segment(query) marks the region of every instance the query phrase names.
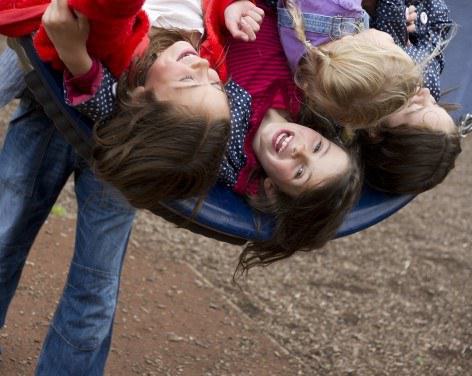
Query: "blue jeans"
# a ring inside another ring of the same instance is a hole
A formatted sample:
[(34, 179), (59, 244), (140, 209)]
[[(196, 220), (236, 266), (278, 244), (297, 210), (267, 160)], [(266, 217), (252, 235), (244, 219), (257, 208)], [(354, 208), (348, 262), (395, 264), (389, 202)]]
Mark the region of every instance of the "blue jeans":
[(14, 51), (7, 46), (0, 56), (0, 109), (21, 93), (26, 87), (24, 79), (24, 73), (20, 65), (18, 57)]
[(4, 324), (7, 310), (18, 284), (27, 255), (36, 236), (69, 176), (74, 173), (78, 211), (75, 250), (63, 294), (52, 321), (37, 364), (36, 375), (46, 376), (79, 375), (89, 376), (102, 375), (110, 346), (113, 323), (119, 288), (120, 274), (135, 211), (113, 190), (95, 178), (86, 163), (77, 156), (70, 145), (66, 143), (39, 107), (26, 93), (10, 123), (3, 148), (0, 154), (0, 328)]

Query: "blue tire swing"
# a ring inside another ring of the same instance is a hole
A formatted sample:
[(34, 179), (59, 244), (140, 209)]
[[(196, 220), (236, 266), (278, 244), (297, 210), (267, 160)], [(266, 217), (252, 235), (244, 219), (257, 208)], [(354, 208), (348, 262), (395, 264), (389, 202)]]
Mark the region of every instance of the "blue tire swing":
[[(272, 217), (254, 212), (243, 198), (218, 183), (209, 193), (196, 215), (192, 214), (195, 203), (193, 199), (162, 202), (160, 208), (154, 211), (156, 215), (198, 234), (233, 244), (241, 245), (252, 240), (260, 241), (270, 239), (273, 227)], [(92, 141), (92, 122), (64, 102), (62, 80), (62, 76), (41, 61), (37, 56), (30, 37), (23, 37), (21, 43), (34, 69), (26, 78), (27, 84), (38, 101), (43, 107), (45, 112), (68, 142), (72, 144), (80, 156), (87, 160), (91, 159)], [(472, 9), (466, 11), (468, 0), (453, 0), (448, 3), (456, 20), (460, 23), (461, 17), (464, 19), (459, 34), (453, 40), (447, 50), (448, 59), (443, 77), (443, 82), (460, 85), (460, 90), (456, 90), (454, 102), (462, 104), (465, 108), (471, 108), (472, 96), (465, 95), (472, 90), (472, 57), (470, 52), (460, 46), (472, 45), (472, 24), (467, 22), (467, 15), (472, 15)], [(347, 216), (337, 233), (337, 237), (347, 236), (372, 226), (387, 218), (414, 199), (414, 195), (392, 195), (377, 191), (364, 185), (360, 200)], [(464, 75), (463, 64), (469, 64), (468, 75)], [(456, 69), (460, 63), (462, 69)]]

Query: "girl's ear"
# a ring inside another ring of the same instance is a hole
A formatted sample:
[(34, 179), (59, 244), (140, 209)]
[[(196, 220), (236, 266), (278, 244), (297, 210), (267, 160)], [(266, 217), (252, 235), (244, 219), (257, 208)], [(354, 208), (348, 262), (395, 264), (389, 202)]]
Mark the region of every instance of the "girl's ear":
[(266, 177), (263, 182), (264, 191), (266, 196), (271, 202), (276, 200), (277, 187), (269, 177)]
[(139, 86), (135, 88), (130, 95), (131, 98), (133, 103), (137, 103), (143, 100), (145, 94), (145, 90), (144, 86)]

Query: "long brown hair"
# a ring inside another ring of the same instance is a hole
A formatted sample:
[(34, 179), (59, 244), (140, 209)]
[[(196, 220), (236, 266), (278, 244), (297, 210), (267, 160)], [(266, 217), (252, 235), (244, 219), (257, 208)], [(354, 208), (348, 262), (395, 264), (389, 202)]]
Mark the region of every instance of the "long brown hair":
[(147, 91), (138, 98), (133, 97), (134, 90), (145, 82), (148, 69), (154, 62), (158, 54), (174, 43), (181, 40), (193, 42), (192, 34), (178, 30), (156, 29), (153, 34), (147, 53), (134, 62), (129, 72), (120, 77), (117, 91), (118, 109), (110, 120), (97, 124), (94, 130), (94, 140), (96, 144), (93, 154), (93, 167), (98, 176), (115, 186), (134, 207), (152, 210), (157, 208), (160, 200), (186, 198), (197, 196), (201, 198), (216, 181), (220, 162), (223, 158), (229, 136), (230, 123), (228, 118), (212, 119), (204, 113), (183, 105), (178, 105), (169, 101), (159, 101), (152, 92)]
[(253, 197), (250, 202), (253, 207), (261, 212), (271, 214), (275, 219), (275, 226), (272, 237), (269, 241), (250, 242), (241, 253), (234, 277), (245, 274), (250, 269), (255, 266), (266, 266), (274, 262), (287, 258), (300, 251), (309, 251), (323, 247), (326, 243), (334, 237), (345, 216), (357, 201), (360, 194), (362, 182), (362, 173), (358, 159), (357, 152), (354, 148), (348, 152), (350, 157), (347, 172), (338, 176), (322, 186), (310, 191), (304, 192), (296, 197), (292, 197), (278, 190), (275, 200), (269, 199), (262, 193), (257, 197)]
[(366, 131), (360, 131), (358, 140), (362, 151), (362, 156), (364, 163), (367, 183), (374, 188), (385, 192), (403, 194), (419, 194), (434, 187), (442, 182), (455, 165), (455, 161), (461, 150), (460, 137), (457, 130), (450, 133), (434, 130), (427, 127), (417, 127), (406, 124), (393, 127), (385, 125), (380, 125), (373, 135)]

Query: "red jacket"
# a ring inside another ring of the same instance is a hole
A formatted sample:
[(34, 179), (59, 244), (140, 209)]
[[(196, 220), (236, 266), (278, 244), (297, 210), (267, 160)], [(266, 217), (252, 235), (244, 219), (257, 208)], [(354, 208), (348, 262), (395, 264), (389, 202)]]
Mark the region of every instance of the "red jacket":
[[(145, 12), (141, 10), (144, 0), (69, 0), (68, 3), (71, 8), (80, 12), (88, 18), (90, 23), (90, 34), (87, 44), (87, 49), (90, 55), (102, 61), (110, 70), (118, 78), (129, 66), (135, 53), (141, 52), (147, 47), (148, 41), (149, 20)], [(63, 69), (63, 65), (53, 45), (41, 24), (41, 17), (51, 0), (0, 0), (0, 34), (12, 37), (24, 36), (38, 30), (34, 38), (34, 44), (40, 58), (44, 61), (51, 63), (54, 68)]]

